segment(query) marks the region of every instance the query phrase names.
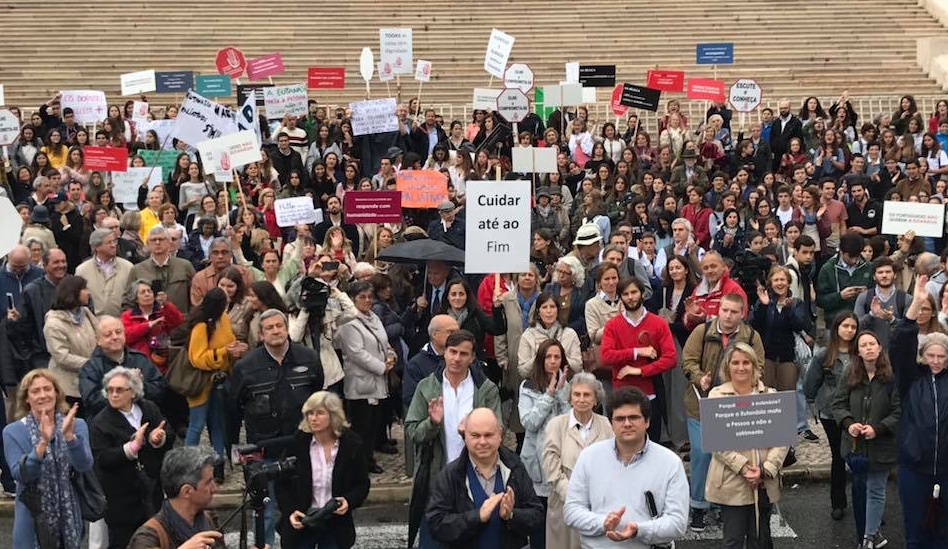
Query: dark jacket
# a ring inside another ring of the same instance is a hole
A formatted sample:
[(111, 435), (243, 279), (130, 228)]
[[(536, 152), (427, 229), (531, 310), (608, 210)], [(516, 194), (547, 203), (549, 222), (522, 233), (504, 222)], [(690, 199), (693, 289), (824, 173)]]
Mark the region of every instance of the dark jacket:
[(782, 155), (787, 152), (790, 140), (794, 137), (799, 138), (802, 146), (804, 140), (802, 123), (796, 116), (791, 114), (789, 121), (784, 125), (778, 116), (774, 118), (769, 137), (770, 147), (774, 157), (774, 162), (778, 162)]
[[(479, 520), (479, 514), (470, 495), (467, 474), (469, 459), (468, 452), (464, 448), (458, 458), (447, 465), (438, 475), (430, 495), (425, 515), (433, 538), (446, 546), (459, 549), (478, 547), (478, 535), (487, 525)], [(499, 549), (519, 549), (527, 544), (527, 535), (545, 520), (543, 506), (534, 491), (532, 482), (518, 455), (502, 446), (499, 448), (498, 473), (503, 476), (504, 486), (512, 488), (515, 500), (512, 517), (507, 521), (501, 521)]]
[[(332, 474), (332, 486), (331, 493), (333, 497), (344, 497), (348, 503), (349, 509), (345, 515), (334, 515), (328, 522), (328, 530), (341, 548), (348, 549), (354, 545), (356, 537), (352, 511), (362, 505), (369, 492), (370, 482), (362, 439), (350, 429), (344, 429), (341, 434)], [(282, 546), (286, 549), (295, 549), (299, 544), (301, 531), (293, 529), (289, 524), (288, 517), (294, 511), (306, 512), (310, 508), (313, 498), (310, 447), (312, 435), (298, 430), (293, 436), (293, 441), (286, 456), (296, 457), (297, 469), (297, 476), (289, 479), (280, 479), (275, 486), (275, 493), (282, 516), (277, 528), (280, 532)]]
[(4, 300), (3, 305), (5, 309), (9, 304), (6, 300), (7, 293), (12, 294), (14, 307), (20, 309), (22, 301), (22, 294), (26, 286), (30, 283), (43, 277), (45, 272), (40, 268), (33, 265), (29, 265), (24, 273), (18, 277), (10, 270), (7, 264), (0, 271), (0, 295)]
[(769, 291), (770, 303), (764, 306), (758, 301), (752, 313), (751, 324), (758, 333), (762, 334), (765, 353), (765, 358), (777, 362), (793, 362), (795, 358), (795, 343), (794, 332), (808, 331), (809, 320), (804, 313), (803, 301), (794, 297), (789, 304), (778, 311), (775, 294)]
[(95, 471), (104, 491), (108, 504), (105, 517), (110, 526), (138, 527), (161, 507), (162, 494), (158, 482), (161, 466), (165, 453), (173, 447), (175, 438), (174, 429), (165, 429), (165, 443), (157, 449), (148, 442), (148, 438), (164, 419), (157, 405), (149, 400), (143, 399), (136, 402), (142, 411), (142, 424), (148, 423), (144, 442), (135, 459), (128, 459), (123, 446), (133, 438), (136, 430), (128, 422), (121, 412), (108, 406), (101, 410), (90, 423), (90, 441), (95, 463)]
[(803, 389), (806, 400), (815, 402), (817, 410), (823, 415), (833, 418), (832, 403), (837, 386), (843, 378), (848, 363), (837, 357), (832, 367), (827, 369), (823, 366), (826, 356), (826, 349), (821, 349), (814, 353), (809, 366), (804, 375)]
[(430, 375), (442, 367), (444, 363), (442, 356), (437, 354), (429, 343), (424, 346), (418, 353), (411, 357), (406, 366), (402, 381), (402, 396), (404, 405), (406, 409), (409, 407), (417, 385), (421, 380)]
[(230, 397), (236, 407), (244, 412), (247, 443), (254, 443), (295, 433), (302, 418), (302, 405), (311, 394), (323, 389), (324, 377), (318, 352), (290, 340), (288, 349), (281, 364), (277, 363), (265, 346), (261, 346), (244, 355), (232, 368), (230, 383)]
[(307, 172), (301, 156), (299, 153), (290, 148), (290, 152), (287, 156), (278, 150), (273, 151), (270, 155), (273, 168), (279, 173), (278, 177), (282, 187), (289, 186), (290, 171), (294, 170), (299, 171), (301, 183), (305, 183), (309, 181), (309, 175)]
[[(469, 311), (469, 313), (459, 327), (473, 334), (475, 338), (475, 350), (478, 361), (483, 361), (487, 358), (483, 343), (486, 334), (497, 336), (506, 334), (507, 326), (505, 313), (503, 306), (496, 306), (492, 308), (492, 315), (488, 316), (478, 305), (474, 305)], [(444, 307), (440, 314), (447, 314), (449, 308), (447, 300), (443, 300)]]
[(431, 240), (437, 240), (453, 246), (462, 250), (465, 250), (465, 230), (464, 226), (465, 220), (461, 217), (457, 217), (446, 232), (440, 218), (432, 220), (429, 224), (427, 232), (428, 236)]
[(57, 244), (62, 250), (66, 256), (67, 262), (68, 272), (72, 274), (84, 258), (81, 252), (81, 246), (84, 222), (77, 208), (73, 207), (70, 211), (65, 214), (68, 224), (64, 226), (61, 221), (61, 213), (50, 211), (51, 223), (51, 228), (54, 234)]
[[(853, 451), (867, 454), (870, 470), (879, 471), (888, 470), (895, 465), (897, 456), (896, 441), (900, 412), (900, 402), (894, 379), (883, 379), (879, 374), (870, 379), (866, 375), (855, 385), (850, 385), (848, 370), (837, 383), (837, 387), (833, 400), (833, 415), (842, 431), (841, 444), (841, 455), (845, 456)], [(873, 439), (867, 439), (863, 436), (856, 437), (856, 446), (854, 450), (852, 438), (846, 430), (854, 423), (860, 423), (872, 426), (876, 435)]]
[[(345, 236), (351, 243), (353, 254), (358, 258), (360, 247), (360, 241), (357, 227), (353, 224), (342, 222), (341, 227)], [(315, 242), (321, 246), (325, 238), (326, 232), (334, 225), (327, 212), (323, 212), (326, 216), (324, 221), (314, 226), (312, 230), (312, 236)]]
[(45, 314), (49, 311), (55, 287), (45, 275), (25, 286), (22, 296), (22, 306), (17, 309), (21, 317), (14, 323), (14, 329), (16, 333), (16, 340), (23, 344), (25, 356), (42, 355), (49, 356), (43, 332), (45, 321)]
[[(426, 162), (429, 156), (429, 132), (423, 120), (419, 126), (411, 130), (409, 139), (411, 147), (411, 151), (419, 155), (421, 159), (422, 165)], [(447, 137), (443, 129), (439, 126), (435, 124), (434, 129), (437, 135), (436, 143), (441, 143), (446, 141)]]
[[(593, 276), (587, 275), (583, 286), (582, 288), (574, 286), (570, 293), (570, 306), (566, 325), (563, 327), (570, 327), (578, 334), (586, 334), (585, 321), (585, 302), (591, 297), (595, 295), (594, 290), (590, 290), (585, 283), (586, 280), (590, 280)], [(557, 298), (560, 294), (560, 284), (556, 282), (550, 282), (543, 291), (552, 295)]]
[(144, 258), (139, 252), (135, 243), (123, 238), (119, 238), (117, 241), (117, 256), (126, 260), (134, 264), (140, 263)]
[(928, 475), (941, 474), (948, 470), (948, 452), (944, 451), (948, 438), (948, 368), (934, 376), (928, 366), (916, 362), (918, 329), (917, 322), (903, 317), (897, 323), (892, 333), (890, 351), (890, 357), (896, 377), (899, 396), (904, 406), (900, 417), (898, 434), (899, 464), (910, 468), (920, 474)]
[(87, 417), (93, 417), (109, 405), (101, 392), (102, 388), (102, 379), (106, 373), (117, 366), (140, 370), (143, 375), (145, 398), (154, 402), (161, 402), (168, 387), (165, 378), (147, 356), (126, 346), (124, 353), (124, 359), (121, 363), (117, 363), (102, 352), (101, 348), (97, 346), (88, 360), (81, 368), (79, 374), (79, 387)]

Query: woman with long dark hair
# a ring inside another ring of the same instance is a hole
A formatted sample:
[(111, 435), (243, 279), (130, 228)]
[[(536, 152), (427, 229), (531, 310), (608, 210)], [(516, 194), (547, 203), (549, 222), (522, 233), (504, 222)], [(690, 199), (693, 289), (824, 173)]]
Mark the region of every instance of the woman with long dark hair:
[(78, 383), (79, 371), (88, 360), (97, 345), (98, 321), (89, 306), (90, 295), (85, 278), (78, 276), (67, 275), (56, 285), (49, 310), (46, 314), (43, 329), (43, 333), (50, 356), (49, 369), (60, 377), (67, 402), (80, 405), (79, 417), (84, 417)]
[(476, 297), (465, 280), (459, 278), (447, 282), (439, 314), (445, 314), (452, 317), (458, 323), (459, 327), (472, 333), (475, 337), (476, 342), (475, 349), (479, 360), (485, 360), (486, 356), (483, 346), (484, 336), (488, 334), (495, 336), (505, 334), (507, 329), (505, 312), (500, 303), (502, 293), (498, 291), (494, 293), (492, 314), (488, 316), (477, 304)]

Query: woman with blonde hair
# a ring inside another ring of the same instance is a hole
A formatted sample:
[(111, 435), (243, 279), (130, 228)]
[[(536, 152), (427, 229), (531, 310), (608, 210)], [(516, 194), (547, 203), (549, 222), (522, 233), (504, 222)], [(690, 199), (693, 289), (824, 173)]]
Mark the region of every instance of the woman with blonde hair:
[(322, 245), (317, 247), (316, 255), (325, 255), (329, 256), (335, 261), (345, 264), (350, 272), (353, 271), (357, 262), (352, 247), (352, 242), (348, 240), (341, 227), (335, 226), (328, 229), (323, 240)]

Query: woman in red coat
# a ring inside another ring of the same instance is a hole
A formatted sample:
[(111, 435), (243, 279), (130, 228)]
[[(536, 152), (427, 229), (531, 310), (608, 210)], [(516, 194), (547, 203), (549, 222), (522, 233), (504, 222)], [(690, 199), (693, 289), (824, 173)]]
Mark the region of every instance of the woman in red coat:
[(712, 209), (706, 206), (703, 191), (700, 187), (693, 187), (687, 192), (688, 202), (681, 210), (681, 216), (688, 220), (691, 224), (693, 228), (693, 234), (698, 245), (705, 249), (709, 249), (711, 241), (709, 226), (709, 219), (712, 213)]
[[(165, 373), (165, 362), (170, 341), (170, 332), (185, 321), (182, 313), (171, 303), (166, 300), (164, 291), (154, 285), (160, 281), (151, 282), (139, 278), (130, 285), (127, 301), (133, 305), (122, 312), (121, 318), (125, 331), (127, 346), (148, 356), (161, 372)], [(156, 297), (155, 289), (159, 290)]]

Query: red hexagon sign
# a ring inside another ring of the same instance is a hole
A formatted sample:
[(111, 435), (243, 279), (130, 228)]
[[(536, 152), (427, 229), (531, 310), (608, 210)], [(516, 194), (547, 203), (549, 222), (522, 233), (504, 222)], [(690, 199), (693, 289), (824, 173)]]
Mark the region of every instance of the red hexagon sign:
[(510, 65), (506, 70), (504, 74), (504, 82), (505, 88), (513, 88), (518, 89), (525, 94), (529, 92), (534, 87), (534, 74), (527, 64), (520, 63), (516, 63)]
[(509, 88), (502, 91), (497, 98), (497, 111), (503, 118), (512, 123), (516, 123), (522, 121), (529, 113), (529, 98), (519, 89), (513, 88)]
[(218, 51), (216, 57), (216, 66), (220, 74), (226, 74), (234, 78), (238, 78), (243, 74), (246, 69), (247, 64), (243, 54), (240, 50), (234, 47), (227, 47)]

